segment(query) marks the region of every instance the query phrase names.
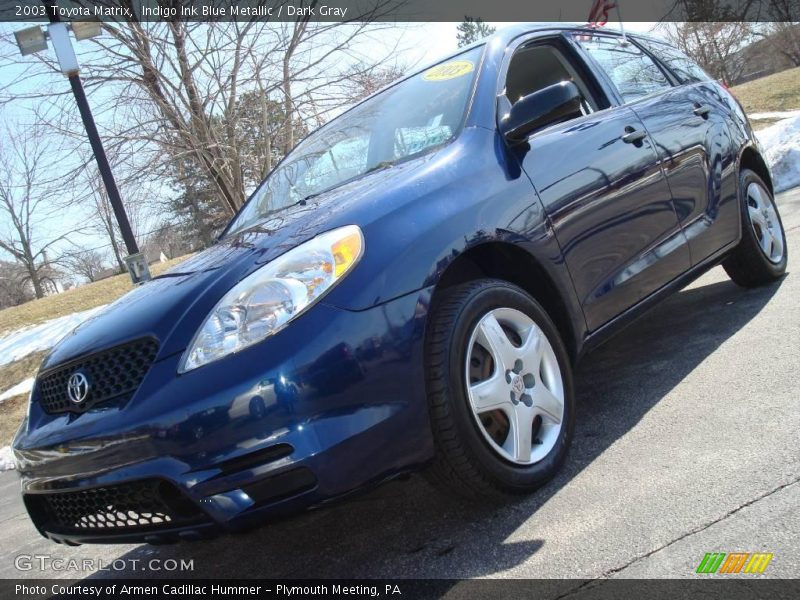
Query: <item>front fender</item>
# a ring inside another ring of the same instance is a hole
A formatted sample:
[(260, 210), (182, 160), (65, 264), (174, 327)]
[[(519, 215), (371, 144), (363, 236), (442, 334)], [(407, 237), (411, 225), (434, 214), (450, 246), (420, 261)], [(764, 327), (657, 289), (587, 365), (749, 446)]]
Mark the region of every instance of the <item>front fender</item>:
[[(365, 252), (360, 263), (348, 277), (328, 295), (325, 302), (351, 310), (363, 310), (392, 299), (435, 284), (452, 261), (471, 247), (493, 241), (520, 242), (545, 225), (545, 216), (532, 185), (521, 171), (515, 158), (508, 153), (495, 131), (475, 127), (465, 129), (459, 139), (400, 189), (385, 196), (381, 201), (395, 204), (396, 208), (381, 215), (362, 227), (365, 239)], [(410, 201), (401, 196), (418, 195)]]

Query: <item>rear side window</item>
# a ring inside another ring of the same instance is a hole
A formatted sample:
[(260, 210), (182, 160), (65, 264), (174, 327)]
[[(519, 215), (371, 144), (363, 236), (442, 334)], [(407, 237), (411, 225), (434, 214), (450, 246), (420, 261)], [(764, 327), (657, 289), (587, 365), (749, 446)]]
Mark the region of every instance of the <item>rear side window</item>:
[(664, 43), (648, 40), (641, 40), (637, 39), (637, 41), (653, 54), (659, 61), (673, 73), (680, 83), (691, 83), (707, 81), (712, 79), (704, 70), (687, 56), (677, 49)]
[(626, 103), (671, 87), (670, 83), (658, 65), (646, 54), (636, 46), (617, 37), (589, 35), (583, 35), (575, 37), (578, 43), (599, 65), (606, 73)]

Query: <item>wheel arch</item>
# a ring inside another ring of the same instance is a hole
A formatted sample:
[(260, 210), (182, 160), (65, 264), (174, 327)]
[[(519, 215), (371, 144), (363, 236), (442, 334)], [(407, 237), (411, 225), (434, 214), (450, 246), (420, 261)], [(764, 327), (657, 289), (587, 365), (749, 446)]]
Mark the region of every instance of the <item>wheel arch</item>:
[(755, 172), (767, 185), (771, 194), (774, 196), (774, 186), (769, 168), (757, 148), (752, 144), (744, 147), (741, 153), (739, 161), (739, 173), (744, 169), (749, 169)]
[(583, 315), (570, 310), (568, 299), (541, 263), (530, 253), (517, 244), (503, 241), (487, 241), (462, 252), (449, 263), (435, 285), (432, 301), (433, 304), (444, 289), (481, 278), (501, 279), (518, 286), (524, 290), (540, 303), (553, 321), (563, 340), (573, 365), (580, 355), (581, 340), (584, 332), (576, 322), (580, 323)]

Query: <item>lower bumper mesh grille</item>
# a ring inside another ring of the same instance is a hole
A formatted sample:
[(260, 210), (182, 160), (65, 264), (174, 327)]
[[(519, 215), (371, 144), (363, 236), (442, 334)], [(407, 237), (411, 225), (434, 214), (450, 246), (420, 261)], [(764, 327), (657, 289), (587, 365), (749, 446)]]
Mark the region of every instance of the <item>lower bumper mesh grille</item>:
[(115, 532), (174, 527), (201, 520), (204, 514), (171, 484), (158, 480), (141, 481), (76, 491), (26, 495), (25, 500), (31, 513), (44, 530), (62, 532), (101, 531)]

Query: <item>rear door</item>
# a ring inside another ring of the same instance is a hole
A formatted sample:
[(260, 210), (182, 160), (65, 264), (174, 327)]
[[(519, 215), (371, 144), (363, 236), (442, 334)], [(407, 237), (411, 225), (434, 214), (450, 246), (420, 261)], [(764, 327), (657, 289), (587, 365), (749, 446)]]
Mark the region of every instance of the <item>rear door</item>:
[(517, 49), (509, 65), (504, 89), (505, 99), (508, 103), (553, 83), (566, 79), (574, 80), (586, 99), (586, 114), (573, 120), (543, 128), (529, 137), (527, 146), (516, 151), (548, 214), (571, 276), (590, 330), (596, 329), (678, 276), (690, 266), (690, 258), (654, 144), (636, 113), (626, 106), (611, 106), (601, 87), (579, 59), (575, 49), (565, 38), (534, 41)]
[(679, 220), (687, 236), (694, 264), (699, 263), (739, 237), (739, 211), (737, 197), (736, 150), (729, 127), (730, 108), (719, 85), (682, 53), (666, 44), (650, 40), (636, 40), (639, 44), (665, 66), (676, 87), (664, 97), (663, 102), (646, 99), (632, 105), (655, 140), (670, 184)]

